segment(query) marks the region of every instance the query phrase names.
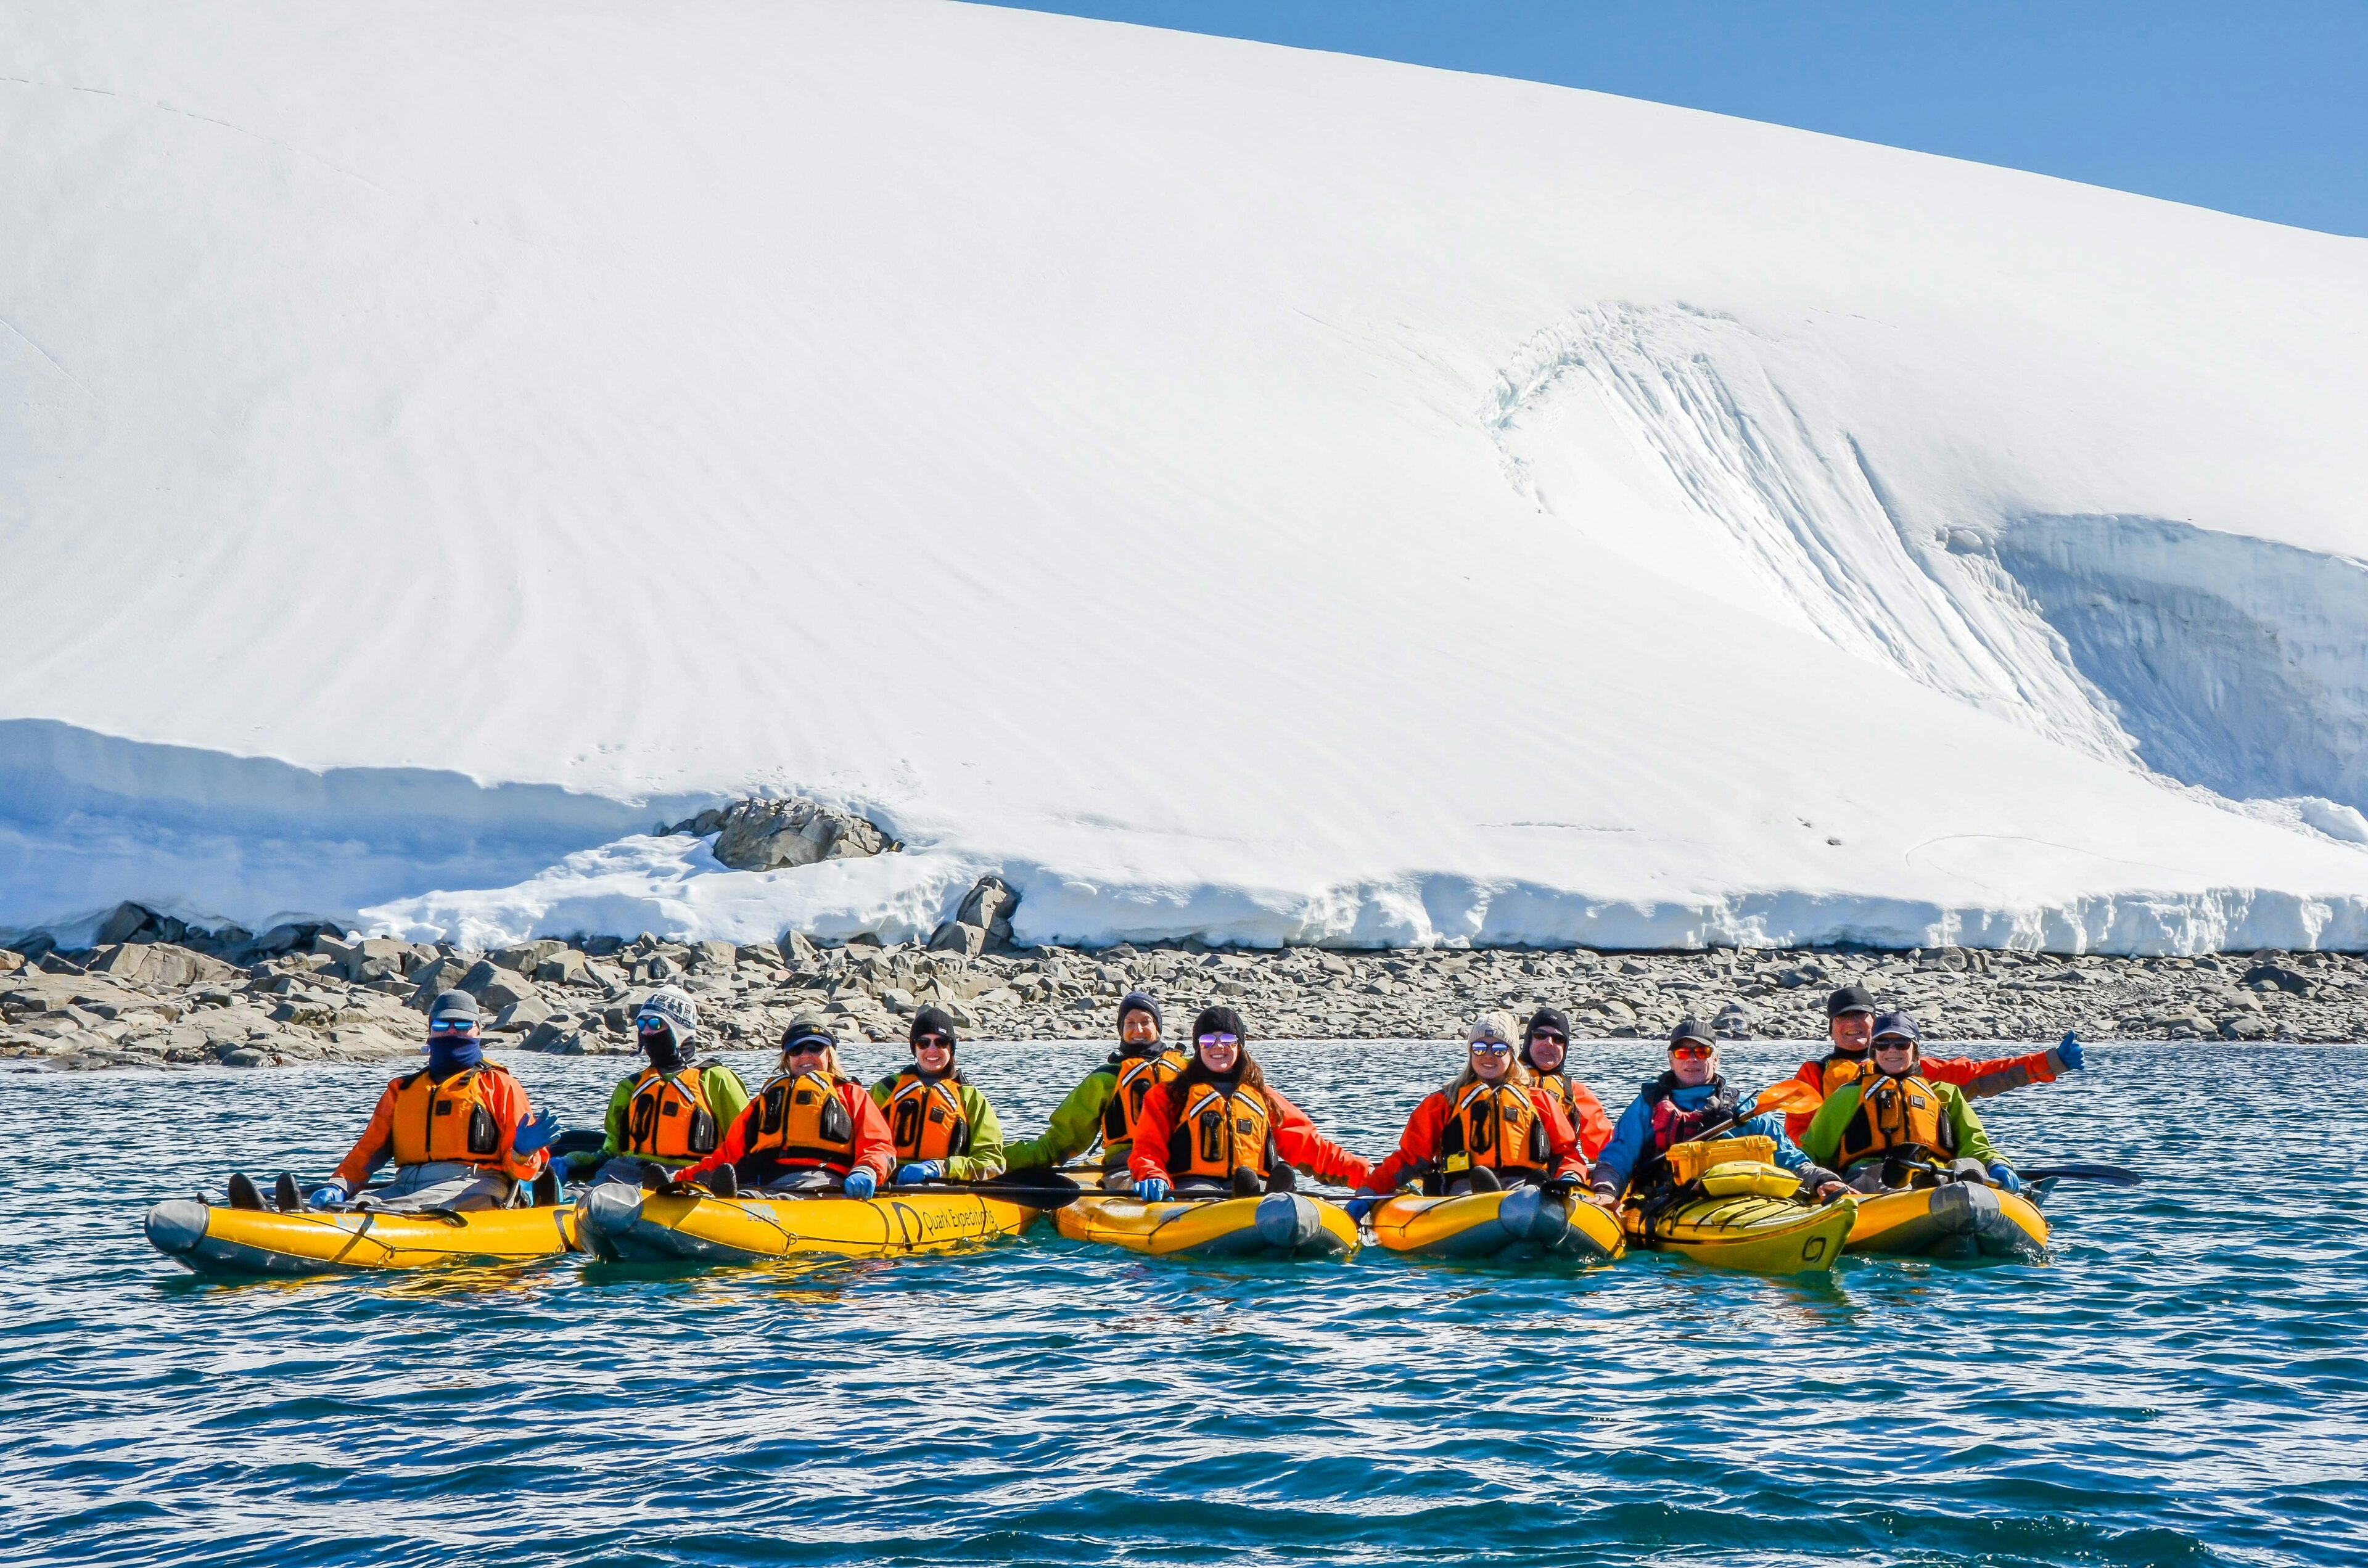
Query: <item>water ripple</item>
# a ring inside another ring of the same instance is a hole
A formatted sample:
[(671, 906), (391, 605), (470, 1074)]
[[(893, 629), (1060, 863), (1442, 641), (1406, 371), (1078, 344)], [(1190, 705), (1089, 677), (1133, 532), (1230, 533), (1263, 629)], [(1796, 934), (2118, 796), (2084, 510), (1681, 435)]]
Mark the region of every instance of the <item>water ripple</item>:
[[(138, 1220), (149, 1199), (219, 1185), (227, 1169), (324, 1171), (359, 1125), (380, 1076), (369, 1070), (0, 1077), (0, 1106), (18, 1154), (0, 1203), (9, 1310), (0, 1323), (1, 1547), (15, 1562), (274, 1564), (1109, 1563), (2257, 1564), (2358, 1562), (2368, 1556), (2368, 1268), (2351, 1208), (2367, 1127), (2341, 1048), (2112, 1048), (2098, 1073), (1986, 1105), (1994, 1135), (2021, 1157), (2112, 1160), (2160, 1173), (2138, 1191), (2067, 1185), (2049, 1200), (2058, 1249), (2050, 1267), (1982, 1268), (1854, 1259), (1816, 1281), (1725, 1277), (1656, 1256), (1594, 1271), (1412, 1265), (1372, 1252), (1349, 1266), (1205, 1265), (1144, 1260), (1037, 1233), (962, 1258), (680, 1272), (585, 1263), (387, 1278), (224, 1284), (188, 1277), (144, 1246)], [(1438, 1046), (1269, 1047), (1279, 1081), (1345, 1140), (1376, 1153), (1450, 1056)], [(1032, 1128), (1098, 1051), (1062, 1044), (973, 1050), (971, 1070), (1017, 1127)], [(536, 1096), (588, 1123), (614, 1064), (529, 1057), (518, 1064)], [(1652, 1047), (1588, 1047), (1595, 1082), (1620, 1094), (1652, 1068)], [(1737, 1075), (1775, 1077), (1798, 1053), (1746, 1047)]]

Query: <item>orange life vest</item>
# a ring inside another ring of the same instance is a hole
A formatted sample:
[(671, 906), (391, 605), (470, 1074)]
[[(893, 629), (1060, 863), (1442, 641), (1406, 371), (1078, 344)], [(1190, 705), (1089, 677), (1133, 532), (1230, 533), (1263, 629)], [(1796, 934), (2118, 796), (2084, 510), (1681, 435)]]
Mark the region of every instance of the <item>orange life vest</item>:
[(483, 1080), (495, 1064), (483, 1062), (438, 1084), (432, 1082), (426, 1069), (393, 1082), (393, 1160), (397, 1166), (455, 1161), (482, 1168), (495, 1165), (503, 1134), (484, 1099)]
[(1846, 1164), (1903, 1149), (1919, 1149), (1943, 1154), (1952, 1153), (1955, 1144), (1953, 1123), (1946, 1114), (1943, 1096), (1930, 1083), (1911, 1074), (1904, 1077), (1875, 1075), (1863, 1087), (1860, 1103), (1842, 1136), (1839, 1155)]
[(1270, 1114), (1263, 1094), (1256, 1089), (1199, 1082), (1190, 1085), (1178, 1116), (1167, 1164), (1170, 1176), (1178, 1179), (1194, 1177), (1227, 1181), (1237, 1168), (1247, 1167), (1264, 1176), (1269, 1168)]
[(1443, 1167), (1449, 1173), (1479, 1165), (1498, 1169), (1544, 1170), (1551, 1155), (1548, 1131), (1526, 1089), (1505, 1081), (1493, 1085), (1475, 1081), (1449, 1099), (1447, 1118), (1439, 1145)]
[(1575, 1080), (1569, 1073), (1559, 1069), (1549, 1073), (1531, 1070), (1534, 1085), (1560, 1107), (1575, 1131), (1580, 1126), (1580, 1114), (1574, 1090)]
[(884, 1108), (900, 1162), (939, 1160), (967, 1152), (973, 1132), (954, 1077), (950, 1074), (931, 1082), (909, 1069), (898, 1074)]
[(719, 1128), (704, 1090), (704, 1063), (690, 1063), (667, 1073), (651, 1065), (632, 1084), (626, 1118), (626, 1153), (638, 1158), (670, 1164), (689, 1163), (713, 1151), (719, 1144)]
[(1131, 1154), (1134, 1131), (1149, 1091), (1156, 1085), (1173, 1082), (1190, 1063), (1180, 1052), (1169, 1051), (1122, 1057), (1115, 1069), (1116, 1083), (1101, 1114), (1104, 1170), (1123, 1169)]
[(837, 1091), (846, 1081), (814, 1071), (778, 1075), (766, 1084), (746, 1113), (751, 1119), (745, 1153), (751, 1156), (762, 1155), (785, 1165), (827, 1166), (843, 1171), (852, 1166), (855, 1121)]
[(1856, 1081), (1869, 1071), (1869, 1059), (1865, 1056), (1852, 1057), (1832, 1052), (1819, 1063), (1821, 1075), (1820, 1093), (1828, 1098), (1840, 1088)]

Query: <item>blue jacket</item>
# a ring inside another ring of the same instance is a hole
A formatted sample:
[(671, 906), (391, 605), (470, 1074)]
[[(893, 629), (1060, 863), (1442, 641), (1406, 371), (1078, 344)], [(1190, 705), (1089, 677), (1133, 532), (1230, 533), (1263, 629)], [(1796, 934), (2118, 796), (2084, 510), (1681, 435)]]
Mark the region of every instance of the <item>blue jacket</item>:
[[(1646, 1096), (1640, 1094), (1621, 1116), (1611, 1138), (1592, 1167), (1595, 1184), (1608, 1184), (1616, 1191), (1624, 1189), (1629, 1177), (1648, 1146), (1652, 1122), (1651, 1106)], [(1785, 1132), (1783, 1116), (1770, 1111), (1742, 1120), (1725, 1136), (1765, 1135), (1775, 1141), (1775, 1163), (1796, 1175), (1805, 1173), (1814, 1164)], [(1713, 1096), (1715, 1085), (1676, 1087), (1669, 1098), (1681, 1110), (1696, 1109)]]

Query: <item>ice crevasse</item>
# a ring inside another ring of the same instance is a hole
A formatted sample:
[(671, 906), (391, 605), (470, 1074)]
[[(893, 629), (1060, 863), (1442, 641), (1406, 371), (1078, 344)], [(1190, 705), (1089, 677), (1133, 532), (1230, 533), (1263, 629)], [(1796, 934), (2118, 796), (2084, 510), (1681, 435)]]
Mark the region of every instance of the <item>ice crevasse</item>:
[[(927, 934), (986, 871), (1016, 885), (1022, 940), (1456, 943), (1941, 942), (2133, 950), (2368, 945), (2368, 245), (2013, 173), (1565, 89), (935, 1), (683, 6), (211, 7), (202, 18), (107, 3), (15, 8), (0, 100), (0, 211), (19, 244), (0, 278), (0, 547), (18, 589), (0, 695), (0, 931), (80, 928), (120, 899), (256, 929), (291, 913), (472, 945), (578, 930), (729, 937)], [(894, 855), (746, 873), (655, 826), (743, 794), (808, 795), (865, 812), (904, 844)]]

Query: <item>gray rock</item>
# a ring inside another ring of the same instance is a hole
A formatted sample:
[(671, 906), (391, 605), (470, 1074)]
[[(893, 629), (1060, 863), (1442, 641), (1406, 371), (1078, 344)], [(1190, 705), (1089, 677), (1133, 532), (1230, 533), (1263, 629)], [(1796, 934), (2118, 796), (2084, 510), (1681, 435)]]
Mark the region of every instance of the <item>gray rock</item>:
[(780, 939), (779, 946), (782, 958), (791, 969), (811, 973), (821, 961), (821, 949), (807, 937), (796, 931), (786, 931)]
[(564, 948), (541, 959), (531, 972), (532, 978), (540, 984), (589, 984), (595, 982), (586, 956), (575, 949)]
[(990, 874), (980, 878), (966, 895), (955, 914), (956, 923), (976, 926), (987, 932), (989, 944), (998, 949), (1010, 945), (1010, 917), (1019, 904), (1019, 895), (1001, 877)]
[(928, 948), (933, 951), (956, 953), (965, 957), (976, 957), (985, 951), (988, 939), (988, 934), (985, 927), (958, 921), (949, 921), (940, 925), (929, 939)]
[(803, 866), (832, 859), (874, 856), (894, 847), (889, 836), (868, 820), (854, 813), (811, 800), (798, 799), (787, 801), (746, 801), (728, 808), (718, 821), (714, 856), (734, 870), (763, 871)]
[(505, 970), (497, 971), (495, 977), (486, 981), (473, 991), (482, 1006), (504, 1011), (523, 1002), (548, 1008), (532, 984), (522, 976)]
[(541, 938), (499, 949), (488, 955), (489, 962), (525, 976), (531, 976), (544, 960), (568, 949), (565, 943), (552, 938)]
[(729, 972), (738, 966), (738, 951), (734, 945), (728, 942), (711, 940), (690, 944), (689, 966), (696, 969)]
[(551, 1017), (553, 1009), (538, 995), (530, 994), (503, 1006), (490, 1028), (494, 1032), (523, 1032)]

